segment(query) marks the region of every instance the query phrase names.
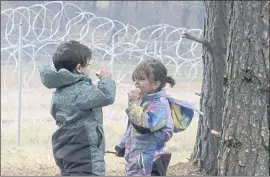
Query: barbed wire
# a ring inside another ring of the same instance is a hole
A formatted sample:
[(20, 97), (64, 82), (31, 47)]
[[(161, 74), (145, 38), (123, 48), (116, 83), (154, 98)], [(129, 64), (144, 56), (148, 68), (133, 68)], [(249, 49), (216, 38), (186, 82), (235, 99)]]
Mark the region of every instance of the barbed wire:
[[(134, 67), (146, 58), (155, 58), (160, 60), (167, 66), (171, 68), (173, 77), (181, 76), (185, 67), (189, 67), (186, 72), (193, 77), (189, 78), (190, 83), (197, 77), (198, 70), (197, 66), (201, 63), (201, 47), (198, 43), (182, 38), (182, 33), (187, 32), (200, 38), (202, 34), (202, 29), (192, 29), (180, 28), (166, 24), (160, 24), (147, 26), (139, 29), (131, 24), (124, 24), (120, 21), (98, 16), (90, 12), (84, 11), (75, 4), (70, 2), (55, 1), (51, 1), (41, 4), (37, 4), (27, 7), (22, 7), (6, 9), (1, 12), (1, 65), (8, 63), (13, 66), (12, 71), (8, 70), (3, 72), (3, 88), (10, 94), (17, 95), (14, 93), (10, 92), (8, 82), (16, 73), (18, 69), (18, 61), (19, 39), (22, 38), (22, 58), (23, 62), (27, 62), (30, 69), (30, 73), (24, 73), (23, 80), (23, 91), (31, 91), (40, 99), (40, 94), (35, 91), (35, 88), (31, 87), (29, 83), (36, 74), (37, 65), (47, 63), (51, 63), (51, 57), (55, 49), (61, 42), (69, 40), (77, 40), (90, 47), (93, 51), (93, 60), (100, 61), (103, 65), (107, 65), (113, 73), (114, 78), (119, 87), (127, 89), (125, 84), (130, 70), (125, 69), (130, 66)], [(22, 36), (19, 36), (19, 24), (22, 24), (23, 32)]]

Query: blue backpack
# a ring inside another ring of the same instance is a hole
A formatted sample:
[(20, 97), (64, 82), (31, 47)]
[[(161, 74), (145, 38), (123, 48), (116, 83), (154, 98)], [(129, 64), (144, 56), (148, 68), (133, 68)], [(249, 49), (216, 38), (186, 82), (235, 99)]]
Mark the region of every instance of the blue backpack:
[(174, 133), (177, 133), (186, 130), (187, 128), (190, 124), (194, 116), (194, 111), (200, 114), (201, 115), (203, 115), (203, 113), (195, 108), (190, 104), (186, 102), (178, 100), (168, 96), (167, 98), (169, 102), (171, 110), (172, 117), (174, 126)]

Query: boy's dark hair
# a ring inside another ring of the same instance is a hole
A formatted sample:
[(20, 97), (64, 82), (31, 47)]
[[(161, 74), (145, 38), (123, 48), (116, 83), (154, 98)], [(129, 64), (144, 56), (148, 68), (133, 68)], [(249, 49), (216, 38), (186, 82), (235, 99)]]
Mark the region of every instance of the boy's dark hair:
[(54, 65), (57, 71), (63, 68), (64, 68), (72, 72), (78, 64), (81, 64), (83, 67), (87, 65), (90, 60), (92, 56), (92, 51), (86, 46), (82, 44), (77, 41), (71, 40), (72, 41), (65, 42), (61, 44), (60, 45), (55, 52), (52, 58), (53, 62)]
[(175, 84), (175, 80), (172, 77), (168, 76), (167, 75), (167, 69), (164, 64), (159, 61), (160, 60), (153, 59), (151, 60), (147, 60), (138, 65), (134, 72), (133, 71), (132, 78), (134, 82), (135, 80), (135, 79), (140, 73), (140, 71), (144, 71), (146, 74), (149, 80), (158, 81), (162, 82), (161, 83), (160, 87), (157, 90), (159, 91), (166, 86), (166, 83), (169, 83), (172, 88)]

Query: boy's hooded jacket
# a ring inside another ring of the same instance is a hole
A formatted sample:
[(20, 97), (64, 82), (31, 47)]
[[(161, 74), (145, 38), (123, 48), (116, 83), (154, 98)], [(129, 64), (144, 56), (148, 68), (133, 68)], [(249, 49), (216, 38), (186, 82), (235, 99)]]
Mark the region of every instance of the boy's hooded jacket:
[(80, 74), (74, 74), (65, 69), (60, 69), (58, 72), (54, 67), (48, 66), (43, 66), (39, 68), (41, 80), (45, 87), (50, 88), (56, 88), (52, 95), (51, 108), (51, 114), (59, 127), (53, 135), (52, 140), (53, 153), (57, 164), (60, 167), (62, 175), (98, 175), (105, 176), (105, 165), (104, 158), (105, 144), (103, 126), (103, 122), (102, 107), (109, 105), (114, 103), (116, 88), (115, 82), (109, 78), (101, 78), (97, 86), (93, 85), (90, 78), (88, 78)]

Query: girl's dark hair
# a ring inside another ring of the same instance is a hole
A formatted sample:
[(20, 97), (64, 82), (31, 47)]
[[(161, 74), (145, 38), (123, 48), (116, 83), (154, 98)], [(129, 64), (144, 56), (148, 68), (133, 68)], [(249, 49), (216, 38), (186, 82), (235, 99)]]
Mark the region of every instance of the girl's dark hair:
[(57, 49), (52, 58), (53, 62), (54, 65), (57, 71), (63, 68), (64, 68), (72, 72), (78, 64), (81, 64), (82, 66), (86, 66), (90, 60), (92, 56), (92, 51), (86, 46), (82, 44), (77, 41), (72, 40), (61, 44)]
[(175, 80), (170, 76), (167, 76), (167, 69), (164, 64), (159, 61), (160, 60), (153, 59), (151, 60), (147, 60), (138, 65), (134, 72), (133, 71), (132, 78), (134, 82), (140, 73), (140, 71), (144, 71), (146, 74), (149, 80), (158, 81), (162, 82), (161, 83), (160, 87), (157, 89), (160, 90), (166, 86), (166, 83), (169, 83), (172, 88), (175, 84)]

